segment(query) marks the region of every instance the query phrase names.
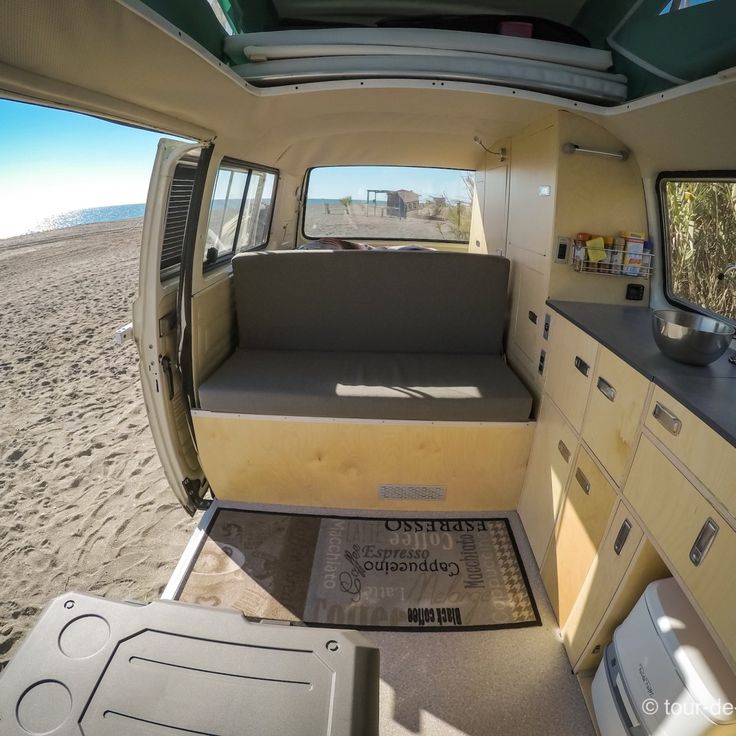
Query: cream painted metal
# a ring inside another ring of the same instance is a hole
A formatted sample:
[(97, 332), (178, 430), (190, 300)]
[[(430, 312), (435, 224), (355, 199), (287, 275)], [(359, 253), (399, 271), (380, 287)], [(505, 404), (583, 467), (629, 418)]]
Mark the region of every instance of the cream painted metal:
[[(733, 584), (733, 575), (736, 568), (736, 532), (705, 498), (655, 446), (648, 437), (642, 436), (624, 492), (626, 497), (661, 551), (669, 567), (684, 585), (732, 658), (736, 660), (736, 630), (733, 613), (736, 608), (736, 588)], [(717, 534), (696, 565), (693, 559), (693, 548), (709, 520), (717, 525)]]
[(554, 535), (550, 542), (541, 571), (543, 581), (560, 626), (564, 627), (598, 553), (599, 546), (607, 529), (616, 498), (616, 492), (594, 462), (585, 449), (581, 447), (574, 471), (569, 481), (566, 497)]
[(581, 431), (589, 395), (595, 371), (599, 345), (597, 341), (563, 318), (554, 313), (551, 323), (546, 373), (545, 390), (549, 397), (554, 401), (577, 432)]
[(537, 563), (541, 565), (559, 513), (567, 483), (576, 459), (578, 442), (575, 434), (553, 402), (548, 397), (543, 400), (538, 419), (523, 489), (519, 502), (518, 511)]
[[(534, 423), (484, 423), (330, 419), (224, 414), (197, 410), (192, 412), (200, 458), (213, 491), (219, 500), (321, 507), (420, 510), (514, 510), (517, 506), (534, 431)], [(381, 486), (409, 487), (408, 501), (382, 496)], [(421, 489), (433, 490), (427, 497)]]
[(689, 472), (703, 483), (714, 499), (732, 519), (736, 519), (736, 484), (734, 477), (736, 466), (736, 448), (719, 435), (680, 403), (659, 387), (655, 387), (645, 418), (645, 426), (648, 433), (659, 441), (672, 454), (674, 462), (685, 473)]
[(619, 487), (623, 484), (624, 477), (636, 447), (640, 430), (640, 422), (651, 384), (645, 377), (601, 345), (596, 370), (591, 383), (590, 396), (581, 436)]
[(180, 503), (192, 513), (195, 508), (184, 487), (185, 478), (192, 482), (203, 482), (204, 478), (190, 434), (187, 416), (188, 408), (178, 376), (177, 359), (176, 329), (170, 329), (171, 323), (176, 324), (177, 293), (178, 279), (174, 278), (162, 283), (160, 276), (160, 264), (169, 193), (176, 166), (183, 157), (201, 150), (201, 146), (163, 139), (159, 143), (146, 206), (142, 241), (138, 295), (133, 306), (133, 326), (140, 359), (140, 375), (149, 422), (158, 454), (169, 484)]

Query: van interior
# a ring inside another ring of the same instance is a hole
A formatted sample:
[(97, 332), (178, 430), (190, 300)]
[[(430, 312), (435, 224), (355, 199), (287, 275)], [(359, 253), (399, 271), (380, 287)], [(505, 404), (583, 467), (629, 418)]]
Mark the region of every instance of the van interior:
[[(649, 619), (673, 640), (674, 698), (736, 698), (736, 587), (735, 382), (736, 262), (736, 74), (735, 7), (726, 0), (602, 0), (414, 2), (85, 0), (8, 2), (0, 32), (0, 87), (3, 97), (66, 108), (162, 132), (146, 207), (133, 329), (151, 430), (172, 490), (188, 514), (201, 514), (162, 598), (144, 609), (79, 595), (74, 610), (55, 600), (3, 678), (10, 733), (28, 733), (36, 700), (49, 703), (50, 732), (84, 722), (98, 733), (241, 733), (251, 718), (258, 733), (505, 734), (736, 734), (735, 717), (647, 713), (648, 699), (659, 698), (647, 636), (626, 621)], [(84, 619), (65, 646), (72, 651), (107, 627), (84, 673), (43, 647)], [(137, 658), (167, 664), (160, 676), (126, 667)], [(347, 657), (332, 667), (329, 687), (320, 675), (325, 650)], [(184, 644), (126, 638), (143, 631), (164, 631)]]

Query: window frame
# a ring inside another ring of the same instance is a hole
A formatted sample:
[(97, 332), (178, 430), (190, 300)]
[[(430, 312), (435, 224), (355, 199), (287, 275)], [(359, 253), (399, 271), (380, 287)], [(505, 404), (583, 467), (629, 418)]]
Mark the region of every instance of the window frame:
[[(408, 243), (412, 242), (439, 243), (458, 246), (469, 245), (470, 237), (467, 242), (459, 240), (445, 240), (437, 238), (407, 238), (385, 237), (370, 237), (358, 235), (308, 235), (305, 231), (309, 184), (311, 173), (316, 169), (329, 169), (366, 167), (373, 166), (383, 168), (406, 168), (454, 171), (471, 171), (475, 175), (477, 170), (466, 169), (443, 166), (384, 164), (339, 164), (337, 165), (320, 165), (311, 167), (306, 170), (303, 186), (303, 194), (301, 206), (301, 219), (300, 234), (306, 241), (313, 241), (322, 238), (357, 239), (364, 241), (384, 242), (383, 241)], [(472, 217), (472, 208), (473, 202), (471, 202), (471, 219)]]
[(250, 252), (264, 250), (267, 246), (270, 238), (278, 190), (280, 171), (274, 168), (230, 157), (224, 156), (217, 164), (207, 215), (207, 225), (209, 225), (214, 199), (214, 194), (217, 183), (217, 176), (222, 169), (234, 170), (247, 175), (240, 204), (237, 226), (233, 238), (232, 249), (219, 255), (217, 259), (211, 262), (207, 262), (205, 248), (205, 260), (203, 260), (203, 274), (230, 262), (237, 252), (237, 245), (241, 230), (242, 220), (252, 173), (256, 171), (274, 175), (274, 183), (272, 195), (272, 204), (267, 226), (262, 243), (241, 252)]
[(656, 190), (660, 217), (661, 239), (661, 247), (663, 255), (663, 275), (664, 297), (669, 304), (675, 307), (710, 317), (736, 326), (736, 320), (713, 311), (702, 305), (687, 300), (672, 293), (671, 286), (671, 249), (669, 243), (669, 223), (665, 187), (668, 181), (683, 182), (731, 182), (736, 184), (736, 170), (691, 170), (687, 171), (662, 171), (656, 178)]

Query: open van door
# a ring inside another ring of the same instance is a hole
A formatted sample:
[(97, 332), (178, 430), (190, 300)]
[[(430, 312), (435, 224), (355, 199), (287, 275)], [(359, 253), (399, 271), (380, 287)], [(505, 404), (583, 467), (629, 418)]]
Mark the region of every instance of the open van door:
[(133, 331), (140, 357), (140, 371), (147, 414), (157, 450), (168, 481), (177, 498), (190, 514), (206, 505), (204, 498), (208, 486), (199, 462), (191, 428), (190, 409), (185, 377), (181, 369), (182, 362), (188, 364), (188, 357), (182, 358), (181, 351), (186, 343), (182, 338), (182, 324), (186, 329), (187, 299), (191, 286), (186, 280), (191, 278), (191, 258), (202, 200), (202, 193), (211, 151), (208, 146), (163, 139), (159, 143), (146, 204), (141, 251), (138, 295), (133, 308)]

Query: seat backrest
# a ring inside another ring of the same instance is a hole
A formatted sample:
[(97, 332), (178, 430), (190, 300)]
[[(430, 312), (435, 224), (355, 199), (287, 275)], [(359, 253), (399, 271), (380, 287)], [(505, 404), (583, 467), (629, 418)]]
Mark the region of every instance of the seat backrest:
[(509, 261), (503, 257), (458, 253), (393, 251), (283, 251), (239, 254), (233, 260), (235, 297), (240, 347), (252, 349), (336, 351), (470, 353), (501, 354), (506, 311)]

